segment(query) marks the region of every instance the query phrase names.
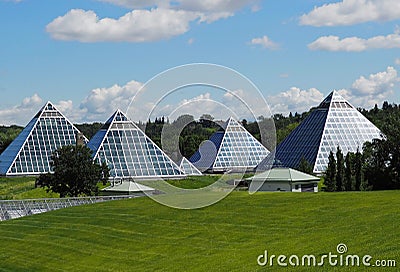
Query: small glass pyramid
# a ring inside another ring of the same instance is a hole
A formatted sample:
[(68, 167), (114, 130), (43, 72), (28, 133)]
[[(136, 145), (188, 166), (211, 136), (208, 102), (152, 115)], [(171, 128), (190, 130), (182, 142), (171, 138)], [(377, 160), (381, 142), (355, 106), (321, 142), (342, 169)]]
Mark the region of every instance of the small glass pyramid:
[(189, 176), (198, 176), (203, 174), (188, 160), (184, 157), (183, 157), (180, 164), (180, 167), (185, 174)]
[[(54, 151), (62, 146), (76, 144), (76, 135), (81, 132), (61, 113), (57, 110), (51, 102), (47, 102), (28, 124), (24, 129), (0, 156), (0, 174), (5, 175), (37, 175), (43, 173), (51, 172), (51, 165), (50, 167), (51, 156)], [(85, 137), (84, 142), (88, 141)]]
[(177, 178), (185, 176), (181, 169), (141, 130), (130, 120), (128, 119), (122, 111), (117, 110), (107, 121), (103, 127), (95, 134), (88, 144), (88, 146), (94, 153), (94, 160), (100, 163), (104, 162), (110, 167), (110, 175), (114, 177), (146, 179), (157, 178)]
[(195, 167), (202, 171), (218, 172), (233, 171), (239, 171), (251, 169), (257, 166), (269, 153), (268, 149), (265, 147), (256, 139), (240, 124), (231, 117), (226, 122), (223, 126), (224, 131), (218, 131), (213, 134), (208, 141), (204, 142), (196, 153), (189, 160)]

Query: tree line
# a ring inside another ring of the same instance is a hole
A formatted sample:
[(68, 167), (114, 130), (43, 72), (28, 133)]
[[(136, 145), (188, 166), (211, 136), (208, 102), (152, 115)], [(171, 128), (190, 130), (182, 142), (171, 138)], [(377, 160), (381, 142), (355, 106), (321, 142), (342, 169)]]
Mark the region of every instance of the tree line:
[[(378, 127), (383, 133), (384, 137), (365, 144), (362, 149), (355, 153), (349, 153), (344, 157), (340, 149), (329, 157), (329, 164), (325, 174), (326, 191), (358, 190), (376, 190), (400, 188), (400, 106), (396, 104), (389, 104), (386, 100), (380, 109), (377, 104), (371, 110), (357, 109)], [(200, 144), (221, 128), (221, 122), (216, 121), (210, 114), (205, 114), (197, 121), (190, 115), (183, 115), (171, 122), (168, 118), (160, 117), (153, 121), (149, 120), (145, 123), (139, 123), (138, 126), (145, 129), (146, 134), (157, 144), (169, 153), (174, 160), (180, 159), (174, 150), (176, 150), (172, 143), (177, 141), (180, 153), (186, 157), (192, 156), (197, 150)], [(272, 119), (275, 125), (277, 138), (276, 144), (278, 144), (306, 118), (312, 110), (301, 114), (297, 113), (288, 115), (276, 114), (269, 118), (260, 116), (257, 121), (240, 120), (241, 124), (257, 139), (261, 140), (260, 128), (266, 128)], [(24, 128), (17, 126), (1, 126), (0, 131), (0, 153), (4, 150)], [(76, 125), (89, 139), (102, 127), (102, 123)], [(305, 172), (312, 172), (309, 162), (302, 160), (298, 169)], [(263, 143), (269, 148), (274, 146), (273, 139), (263, 139)], [(166, 132), (167, 137), (161, 141), (162, 131)], [(181, 129), (180, 135), (175, 135), (176, 131)]]

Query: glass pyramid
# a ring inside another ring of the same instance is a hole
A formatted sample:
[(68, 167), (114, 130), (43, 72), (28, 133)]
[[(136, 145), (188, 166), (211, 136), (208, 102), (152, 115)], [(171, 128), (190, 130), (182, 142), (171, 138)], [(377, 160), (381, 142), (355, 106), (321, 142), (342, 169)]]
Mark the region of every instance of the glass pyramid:
[[(51, 102), (47, 102), (28, 124), (24, 129), (0, 156), (0, 174), (5, 175), (35, 175), (50, 172), (51, 170), (50, 162), (52, 153), (61, 146), (76, 144), (76, 135), (80, 132), (70, 121), (57, 110)], [(88, 141), (85, 137), (84, 141)]]
[(256, 139), (240, 124), (231, 117), (226, 122), (223, 127), (223, 131), (218, 131), (211, 136), (210, 139), (202, 144), (199, 149), (189, 160), (194, 166), (202, 171), (221, 172), (230, 170), (237, 171), (245, 170), (256, 167), (269, 153), (268, 149), (265, 147)]
[(94, 160), (100, 163), (104, 162), (110, 167), (110, 175), (113, 177), (119, 177), (126, 178), (131, 177), (140, 179), (163, 178), (177, 178), (185, 176), (181, 169), (141, 130), (118, 109), (107, 121), (103, 127), (95, 134), (88, 144), (88, 146), (94, 153)]
[(183, 157), (180, 164), (180, 167), (185, 174), (189, 176), (198, 176), (203, 174), (188, 160), (184, 157)]
[[(363, 144), (375, 138), (381, 138), (381, 131), (365, 117), (353, 106), (347, 101), (337, 92), (333, 90), (313, 112), (290, 134), (278, 145), (276, 149), (275, 160), (281, 162), (284, 166), (294, 168), (298, 167), (302, 158), (306, 159), (313, 167), (313, 173), (322, 173), (326, 169), (328, 162), (328, 158), (330, 151), (335, 152), (339, 145), (344, 155), (350, 152), (362, 151)], [(259, 168), (263, 166), (264, 161)]]

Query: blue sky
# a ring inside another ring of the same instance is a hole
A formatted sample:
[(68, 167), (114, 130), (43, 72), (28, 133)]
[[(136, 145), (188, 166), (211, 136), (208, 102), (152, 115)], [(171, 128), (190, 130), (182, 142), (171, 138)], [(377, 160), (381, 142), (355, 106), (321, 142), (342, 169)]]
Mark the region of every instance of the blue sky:
[[(329, 92), (336, 89), (354, 105), (369, 108), (386, 100), (399, 103), (400, 31), (400, 2), (396, 0), (346, 0), (340, 1), (304, 0), (259, 1), (247, 0), (226, 1), (218, 0), (180, 0), (176, 1), (160, 0), (57, 0), (0, 0), (0, 90), (0, 124), (14, 124), (25, 125), (36, 111), (48, 100), (56, 104), (61, 111), (74, 122), (104, 121), (117, 108), (125, 109), (131, 98), (142, 85), (160, 72), (175, 66), (198, 62), (213, 63), (229, 67), (248, 77), (258, 87), (268, 103), (273, 113), (301, 112), (317, 105)], [(203, 98), (215, 99), (212, 90), (206, 89), (176, 97), (170, 101), (169, 109), (184, 101)], [(210, 113), (218, 118), (218, 107), (202, 107), (193, 109), (193, 114)], [(130, 117), (137, 121), (145, 116)], [(230, 103), (222, 98), (221, 103)]]

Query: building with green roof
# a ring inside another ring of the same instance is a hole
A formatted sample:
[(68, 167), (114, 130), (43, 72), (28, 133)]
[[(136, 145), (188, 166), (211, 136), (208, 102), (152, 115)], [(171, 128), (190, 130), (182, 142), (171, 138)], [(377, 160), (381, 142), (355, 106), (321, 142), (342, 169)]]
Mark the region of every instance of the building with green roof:
[(300, 192), (318, 192), (318, 183), (320, 180), (320, 178), (299, 171), (294, 169), (288, 168), (272, 168), (272, 169), (265, 171), (247, 179), (249, 181), (251, 181), (250, 187), (250, 191), (277, 191)]

